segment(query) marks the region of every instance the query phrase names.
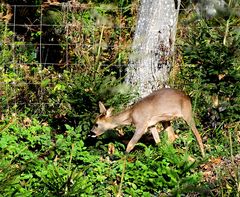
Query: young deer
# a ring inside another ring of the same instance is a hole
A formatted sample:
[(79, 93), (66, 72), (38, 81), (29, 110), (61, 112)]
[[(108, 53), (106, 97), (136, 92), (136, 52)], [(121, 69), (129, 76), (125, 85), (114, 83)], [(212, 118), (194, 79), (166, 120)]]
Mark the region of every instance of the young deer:
[(160, 143), (159, 135), (156, 127), (155, 126), (158, 122), (162, 123), (164, 128), (168, 133), (169, 140), (174, 141), (176, 137), (170, 123), (170, 121), (176, 118), (183, 118), (192, 130), (196, 138), (200, 148), (203, 157), (205, 156), (203, 143), (200, 135), (195, 125), (192, 113), (192, 108), (190, 98), (181, 91), (175, 89), (167, 88), (163, 88), (152, 93), (146, 97), (142, 99), (135, 104), (129, 108), (115, 115), (111, 115), (112, 108), (107, 110), (101, 102), (99, 102), (99, 106), (101, 115), (97, 117), (96, 124), (93, 128), (91, 132), (95, 134), (91, 136), (93, 137), (103, 134), (106, 130), (113, 129), (119, 126), (132, 124), (136, 126), (136, 130), (132, 138), (129, 142), (127, 146), (126, 152), (130, 152), (141, 137), (145, 133), (150, 130), (156, 143)]

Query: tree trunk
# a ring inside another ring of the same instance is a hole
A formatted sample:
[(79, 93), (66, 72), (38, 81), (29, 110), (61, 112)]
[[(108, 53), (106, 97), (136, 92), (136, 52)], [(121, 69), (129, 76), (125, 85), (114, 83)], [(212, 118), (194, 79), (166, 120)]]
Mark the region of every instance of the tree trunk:
[(145, 96), (154, 90), (157, 89), (167, 83), (169, 76), (169, 72), (172, 65), (173, 54), (176, 30), (176, 27), (180, 3), (180, 0), (178, 0), (176, 6), (174, 0), (143, 0), (141, 1), (139, 17), (133, 41), (132, 52), (130, 59), (129, 57), (130, 62), (127, 68), (126, 82), (135, 88), (136, 86), (141, 98)]

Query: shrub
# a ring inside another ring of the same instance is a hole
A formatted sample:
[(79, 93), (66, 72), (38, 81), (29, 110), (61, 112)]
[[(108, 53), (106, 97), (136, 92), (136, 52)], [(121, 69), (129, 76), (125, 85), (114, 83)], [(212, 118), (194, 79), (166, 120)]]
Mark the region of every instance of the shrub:
[(183, 37), (183, 42), (181, 42), (182, 51), (184, 62), (181, 72), (180, 77), (185, 88), (194, 98), (193, 102), (197, 113), (206, 127), (211, 128), (217, 128), (221, 125), (224, 125), (238, 121), (239, 117), (239, 100), (240, 96), (239, 69), (239, 52), (240, 40), (238, 34), (234, 33), (238, 30), (234, 25), (237, 21), (233, 20), (231, 25), (232, 25), (228, 33), (228, 44), (224, 45), (223, 42), (225, 31), (224, 20), (216, 21), (214, 19), (206, 21), (201, 20), (191, 25), (191, 28), (186, 28), (185, 37)]

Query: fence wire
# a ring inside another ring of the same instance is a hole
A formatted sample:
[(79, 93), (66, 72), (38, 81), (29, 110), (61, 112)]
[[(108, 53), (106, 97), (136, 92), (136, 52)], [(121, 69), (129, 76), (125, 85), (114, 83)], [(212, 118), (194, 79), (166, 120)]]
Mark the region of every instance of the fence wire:
[[(28, 83), (28, 86), (35, 86), (40, 87), (39, 102), (32, 102), (31, 105), (40, 105), (39, 110), (45, 111), (43, 105), (53, 105), (43, 100), (45, 89), (40, 85), (50, 74), (46, 73), (46, 69), (52, 66), (60, 70), (59, 75), (59, 82), (61, 80), (63, 69), (74, 73), (82, 69), (83, 60), (87, 57), (92, 58), (91, 62), (101, 61), (101, 67), (107, 67), (111, 64), (121, 70), (127, 63), (128, 56), (127, 52), (130, 52), (131, 42), (126, 42), (126, 39), (131, 40), (134, 32), (134, 21), (126, 21), (126, 15), (134, 15), (134, 10), (128, 7), (119, 8), (115, 6), (109, 7), (92, 7), (85, 4), (76, 3), (72, 4), (68, 2), (64, 3), (51, 2), (49, 1), (40, 5), (13, 5), (5, 8), (3, 3), (0, 11), (1, 35), (2, 33), (0, 46), (1, 50), (0, 54), (3, 58), (0, 58), (0, 88), (6, 90), (1, 95), (3, 106), (7, 106), (6, 111), (10, 111), (10, 109), (20, 105), (24, 105), (26, 103), (15, 100), (15, 102), (9, 101), (9, 98), (13, 98), (23, 83)], [(21, 82), (18, 78), (27, 74), (29, 68), (37, 68), (36, 75), (40, 77), (39, 81), (35, 83), (28, 81)], [(105, 60), (111, 56), (115, 56), (113, 62), (109, 62), (113, 59)], [(112, 14), (117, 16), (113, 18), (108, 17)], [(104, 56), (99, 58), (100, 51)], [(220, 27), (207, 27), (205, 28), (221, 28)], [(48, 86), (54, 85), (49, 81)], [(34, 15), (34, 19), (29, 17)], [(130, 44), (126, 46), (124, 42)], [(104, 13), (104, 16), (98, 13)], [(60, 105), (57, 101), (55, 104)], [(11, 33), (7, 30), (10, 29)], [(7, 52), (12, 54), (6, 54)], [(5, 60), (5, 56), (8, 56)]]
[[(128, 31), (133, 29), (121, 23), (124, 9), (115, 7), (107, 8), (106, 17), (101, 16), (95, 8), (83, 4), (73, 5), (69, 3), (56, 4), (28, 5), (7, 5), (1, 4), (0, 17), (1, 28), (2, 34), (0, 46), (1, 50), (0, 54), (3, 58), (0, 58), (0, 87), (2, 106), (6, 106), (6, 109), (0, 109), (0, 111), (11, 112), (16, 111), (17, 107), (25, 105), (25, 102), (20, 102), (14, 95), (20, 94), (19, 89), (26, 84), (32, 87), (39, 87), (38, 103), (29, 101), (31, 106), (39, 106), (37, 108), (44, 113), (45, 105), (53, 105), (53, 103), (46, 102), (43, 98), (46, 87), (41, 86), (43, 82), (51, 74), (45, 70), (55, 66), (59, 72), (58, 77), (60, 82), (63, 75), (62, 73), (66, 70), (74, 73), (82, 69), (82, 65), (81, 58), (84, 59), (83, 55), (83, 51), (91, 53), (91, 57), (95, 56), (92, 62), (97, 59), (99, 51), (107, 53), (114, 49), (119, 52), (115, 59), (114, 66), (121, 67), (123, 63), (121, 59), (121, 51), (126, 50), (126, 46), (121, 46), (122, 30), (124, 28)], [(35, 75), (41, 78), (36, 82), (25, 80), (30, 68), (36, 68)], [(110, 34), (117, 31), (113, 40), (108, 43), (104, 42), (104, 32)], [(118, 15), (115, 19), (119, 24), (114, 24), (108, 19), (108, 12), (113, 12)], [(31, 92), (23, 92), (24, 96), (27, 98), (31, 97)], [(107, 67), (110, 63), (102, 62), (100, 67)], [(54, 83), (49, 82), (47, 86), (51, 87)], [(61, 103), (55, 102), (54, 105), (60, 105)], [(18, 80), (22, 76), (24, 81)], [(80, 31), (89, 31), (84, 34)], [(102, 37), (98, 40), (100, 34)], [(88, 38), (85, 34), (89, 34)]]

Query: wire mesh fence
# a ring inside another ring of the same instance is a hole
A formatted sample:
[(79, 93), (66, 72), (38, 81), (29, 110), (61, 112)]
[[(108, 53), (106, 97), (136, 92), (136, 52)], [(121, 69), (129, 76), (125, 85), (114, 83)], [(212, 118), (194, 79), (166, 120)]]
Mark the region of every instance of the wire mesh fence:
[[(0, 65), (1, 93), (2, 106), (7, 107), (1, 111), (9, 112), (21, 106), (30, 105), (35, 107), (37, 113), (46, 110), (46, 105), (52, 105), (54, 103), (48, 103), (44, 97), (49, 88), (56, 89), (64, 79), (66, 83), (65, 73), (70, 78), (77, 73), (83, 73), (90, 75), (90, 71), (97, 70), (109, 67), (121, 69), (127, 62), (127, 53), (132, 35), (133, 28), (130, 23), (134, 21), (127, 21), (125, 15), (131, 13), (130, 8), (106, 7), (97, 6), (93, 7), (73, 1), (64, 3), (53, 2), (40, 5), (10, 5), (2, 4), (0, 20), (2, 34), (0, 47), (1, 51)], [(61, 105), (60, 102), (55, 101), (54, 105)]]
[[(46, 111), (47, 106), (53, 105), (57, 106), (61, 105), (61, 100), (57, 99), (53, 100), (46, 99), (46, 95), (51, 98), (50, 92), (55, 92), (60, 89), (64, 90), (64, 85), (71, 86), (73, 77), (78, 73), (82, 73), (85, 75), (92, 75), (105, 69), (109, 73), (113, 71), (116, 72), (118, 77), (123, 77), (124, 69), (128, 63), (128, 59), (131, 49), (131, 42), (133, 37), (136, 19), (137, 5), (125, 6), (119, 7), (112, 5), (102, 4), (93, 6), (72, 0), (73, 1), (47, 1), (37, 5), (10, 5), (2, 3), (0, 7), (0, 86), (2, 106), (2, 111), (9, 112), (22, 106), (33, 106), (37, 113)], [(205, 26), (205, 28), (223, 28), (223, 33), (225, 30), (223, 26)], [(185, 29), (190, 28), (186, 26)]]

